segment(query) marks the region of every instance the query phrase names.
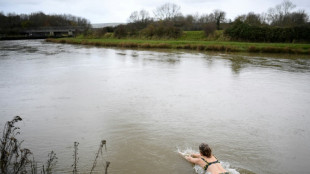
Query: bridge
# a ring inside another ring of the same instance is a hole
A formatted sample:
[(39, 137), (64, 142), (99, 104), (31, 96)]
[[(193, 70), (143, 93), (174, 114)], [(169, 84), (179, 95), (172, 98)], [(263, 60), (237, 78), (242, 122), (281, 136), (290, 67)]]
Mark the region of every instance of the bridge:
[(85, 27), (74, 27), (68, 26), (70, 27), (44, 27), (32, 29), (28, 29), (23, 31), (23, 35), (24, 33), (26, 37), (39, 37), (43, 38), (52, 37), (71, 37), (76, 35), (77, 33), (85, 30)]

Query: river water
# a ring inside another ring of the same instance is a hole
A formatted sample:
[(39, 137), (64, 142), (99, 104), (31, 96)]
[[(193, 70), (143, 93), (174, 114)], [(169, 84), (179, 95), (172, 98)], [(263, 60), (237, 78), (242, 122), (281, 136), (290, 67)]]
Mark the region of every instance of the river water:
[(253, 54), (232, 54), (153, 50), (131, 50), (48, 43), (43, 40), (23, 41), (0, 41), (0, 125), (2, 130), (5, 123), (16, 115), (22, 116), (23, 120), (19, 125), (21, 132), (20, 138), (25, 140), (22, 146), (30, 148), (34, 154), (36, 161), (43, 162), (47, 160), (47, 155), (52, 149), (57, 153), (58, 161), (54, 169), (55, 173), (72, 173), (74, 142), (79, 142), (78, 152), (79, 154), (78, 169), (81, 173), (89, 173), (101, 140), (107, 140), (107, 151), (103, 150), (103, 157), (98, 158), (96, 171), (103, 174), (103, 164), (107, 160), (111, 162), (108, 172), (114, 174), (140, 174), (144, 173), (183, 174), (195, 173), (193, 166), (180, 157), (177, 152), (197, 151), (201, 142), (209, 143), (215, 154), (225, 167), (233, 173), (310, 173), (310, 59), (306, 56), (296, 56)]

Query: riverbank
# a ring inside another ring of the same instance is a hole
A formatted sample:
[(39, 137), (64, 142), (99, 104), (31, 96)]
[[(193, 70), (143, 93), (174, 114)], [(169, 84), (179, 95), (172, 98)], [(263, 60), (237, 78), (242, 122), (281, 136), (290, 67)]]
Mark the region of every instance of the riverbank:
[(165, 40), (159, 39), (153, 39), (133, 38), (117, 39), (112, 37), (106, 38), (93, 38), (78, 37), (74, 38), (70, 38), (48, 39), (45, 41), (59, 43), (77, 44), (99, 46), (110, 47), (133, 48), (153, 48), (176, 49), (186, 49), (202, 51), (209, 51), (232, 52), (245, 52), (268, 53), (275, 53), (298, 54), (310, 54), (310, 44), (282, 43), (258, 43), (244, 42), (222, 41), (210, 41), (196, 38), (192, 40), (192, 37), (182, 37), (178, 39), (169, 39)]

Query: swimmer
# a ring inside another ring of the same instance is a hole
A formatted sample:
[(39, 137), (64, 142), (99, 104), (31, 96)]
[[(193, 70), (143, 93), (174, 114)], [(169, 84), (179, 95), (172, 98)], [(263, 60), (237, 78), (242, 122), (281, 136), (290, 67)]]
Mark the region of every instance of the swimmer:
[(211, 148), (205, 143), (201, 143), (199, 147), (200, 154), (197, 153), (197, 154), (194, 153), (190, 155), (185, 155), (180, 153), (186, 160), (194, 164), (196, 164), (200, 166), (206, 171), (212, 174), (229, 174), (221, 165), (219, 161), (217, 159), (212, 153)]

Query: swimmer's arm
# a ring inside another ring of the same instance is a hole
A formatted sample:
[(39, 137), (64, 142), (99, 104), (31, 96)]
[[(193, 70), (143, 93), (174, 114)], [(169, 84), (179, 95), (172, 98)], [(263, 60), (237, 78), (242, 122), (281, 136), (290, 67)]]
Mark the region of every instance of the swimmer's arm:
[(185, 159), (190, 162), (194, 164), (198, 164), (198, 163), (200, 159), (198, 158), (194, 158), (190, 156), (185, 156)]
[(191, 157), (196, 158), (201, 158), (201, 155), (197, 153), (193, 153), (192, 155), (191, 153)]

